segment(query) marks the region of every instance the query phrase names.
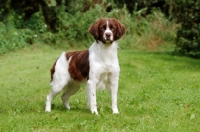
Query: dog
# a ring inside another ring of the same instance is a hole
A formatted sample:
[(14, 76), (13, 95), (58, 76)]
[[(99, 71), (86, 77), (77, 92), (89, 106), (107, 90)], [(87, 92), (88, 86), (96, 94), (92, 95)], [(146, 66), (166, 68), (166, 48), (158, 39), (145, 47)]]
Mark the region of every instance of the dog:
[(75, 94), (80, 88), (80, 85), (82, 82), (86, 82), (86, 86), (87, 98), (88, 102), (87, 104), (92, 114), (98, 114), (97, 108), (96, 95), (96, 91), (102, 87), (106, 87), (110, 93), (111, 97), (112, 105), (112, 111), (115, 115), (119, 113), (117, 105), (118, 82), (120, 70), (117, 53), (118, 46), (117, 41), (125, 34), (125, 29), (124, 25), (120, 23), (117, 19), (113, 18), (103, 18), (96, 21), (88, 30), (94, 37), (95, 41), (87, 50), (70, 52), (63, 52), (54, 64), (50, 71), (51, 73), (51, 80), (50, 85), (53, 87), (49, 95), (47, 95), (45, 111), (50, 112), (51, 110), (51, 103), (54, 97), (63, 90), (62, 100), (66, 108), (70, 110), (70, 106), (68, 101), (71, 95)]

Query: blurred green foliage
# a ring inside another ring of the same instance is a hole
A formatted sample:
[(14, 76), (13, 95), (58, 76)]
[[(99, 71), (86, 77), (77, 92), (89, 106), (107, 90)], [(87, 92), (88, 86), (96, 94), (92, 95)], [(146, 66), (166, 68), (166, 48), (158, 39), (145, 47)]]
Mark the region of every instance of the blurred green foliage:
[[(12, 0), (0, 0), (0, 54), (1, 54), (32, 44), (40, 42), (56, 46), (60, 46), (65, 45), (71, 47), (79, 47), (81, 42), (83, 47), (87, 47), (92, 43), (93, 37), (88, 33), (88, 29), (92, 23), (98, 19), (104, 17), (113, 17), (118, 19), (126, 26), (126, 33), (124, 41), (119, 43), (122, 43), (121, 48), (135, 48), (135, 45), (142, 45), (149, 49), (153, 49), (161, 45), (169, 43), (174, 43), (176, 37), (176, 51), (189, 55), (198, 56), (200, 51), (199, 40), (199, 31), (200, 27), (198, 22), (200, 17), (199, 8), (199, 0), (193, 0), (189, 1), (181, 0), (130, 0), (110, 0), (112, 1), (104, 0), (78, 0), (74, 1), (70, 0), (20, 0), (16, 1)], [(182, 24), (176, 36), (176, 29), (178, 24), (171, 20), (177, 20), (175, 21)]]
[(182, 20), (181, 28), (177, 31), (176, 44), (176, 51), (180, 52), (180, 53), (194, 57), (200, 58), (200, 0), (196, 0), (184, 1), (176, 0), (177, 4), (179, 4), (179, 10), (181, 10), (180, 14), (181, 22)]

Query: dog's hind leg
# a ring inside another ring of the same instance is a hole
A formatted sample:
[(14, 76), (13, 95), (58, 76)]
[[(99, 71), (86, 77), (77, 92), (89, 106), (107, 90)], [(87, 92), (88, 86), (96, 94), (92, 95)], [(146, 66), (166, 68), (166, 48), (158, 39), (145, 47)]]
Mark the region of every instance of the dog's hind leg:
[(46, 112), (50, 112), (51, 110), (51, 103), (53, 99), (57, 94), (61, 92), (64, 87), (65, 87), (66, 83), (65, 81), (61, 82), (60, 80), (60, 83), (56, 84), (52, 84), (52, 89), (49, 95), (47, 95), (46, 101), (46, 105), (45, 110)]
[(75, 82), (72, 82), (68, 84), (67, 87), (66, 91), (65, 91), (61, 97), (64, 104), (67, 109), (70, 109), (69, 101), (68, 101), (70, 97), (71, 96), (75, 94), (80, 88), (80, 84), (76, 84)]

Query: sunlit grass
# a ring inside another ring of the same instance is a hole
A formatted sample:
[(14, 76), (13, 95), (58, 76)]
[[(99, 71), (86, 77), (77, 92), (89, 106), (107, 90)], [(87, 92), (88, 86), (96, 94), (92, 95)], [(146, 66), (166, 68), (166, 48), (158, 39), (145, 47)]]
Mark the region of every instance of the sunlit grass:
[(45, 100), (50, 88), (49, 84), (50, 78), (49, 70), (56, 59), (64, 50), (51, 48), (45, 45), (41, 46), (35, 45), (19, 51), (0, 56), (0, 72), (1, 76), (0, 81), (0, 131), (54, 131), (120, 131), (134, 131), (138, 132), (151, 131), (169, 131), (192, 132), (200, 130), (200, 82), (200, 61), (186, 57), (176, 56), (168, 53), (160, 52), (141, 52), (129, 50), (119, 50), (119, 59), (121, 68), (118, 99), (118, 103), (120, 114), (116, 115), (111, 114), (109, 94), (105, 91), (99, 91), (97, 97), (99, 116), (92, 115), (86, 107), (85, 89), (83, 85), (81, 90), (70, 99), (71, 110), (66, 110), (61, 101), (59, 94), (53, 102), (52, 112), (48, 113), (44, 113)]

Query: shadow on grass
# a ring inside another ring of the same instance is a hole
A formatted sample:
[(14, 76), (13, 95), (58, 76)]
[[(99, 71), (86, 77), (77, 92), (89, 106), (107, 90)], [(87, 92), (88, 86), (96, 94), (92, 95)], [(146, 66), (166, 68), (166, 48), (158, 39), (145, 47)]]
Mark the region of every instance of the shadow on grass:
[(79, 112), (87, 114), (90, 114), (89, 108), (88, 110), (86, 106), (81, 106), (83, 105), (79, 106), (76, 106), (70, 105), (71, 107), (69, 111), (67, 108), (65, 108), (63, 104), (57, 104), (57, 105), (53, 103), (52, 106), (52, 111), (67, 112)]

